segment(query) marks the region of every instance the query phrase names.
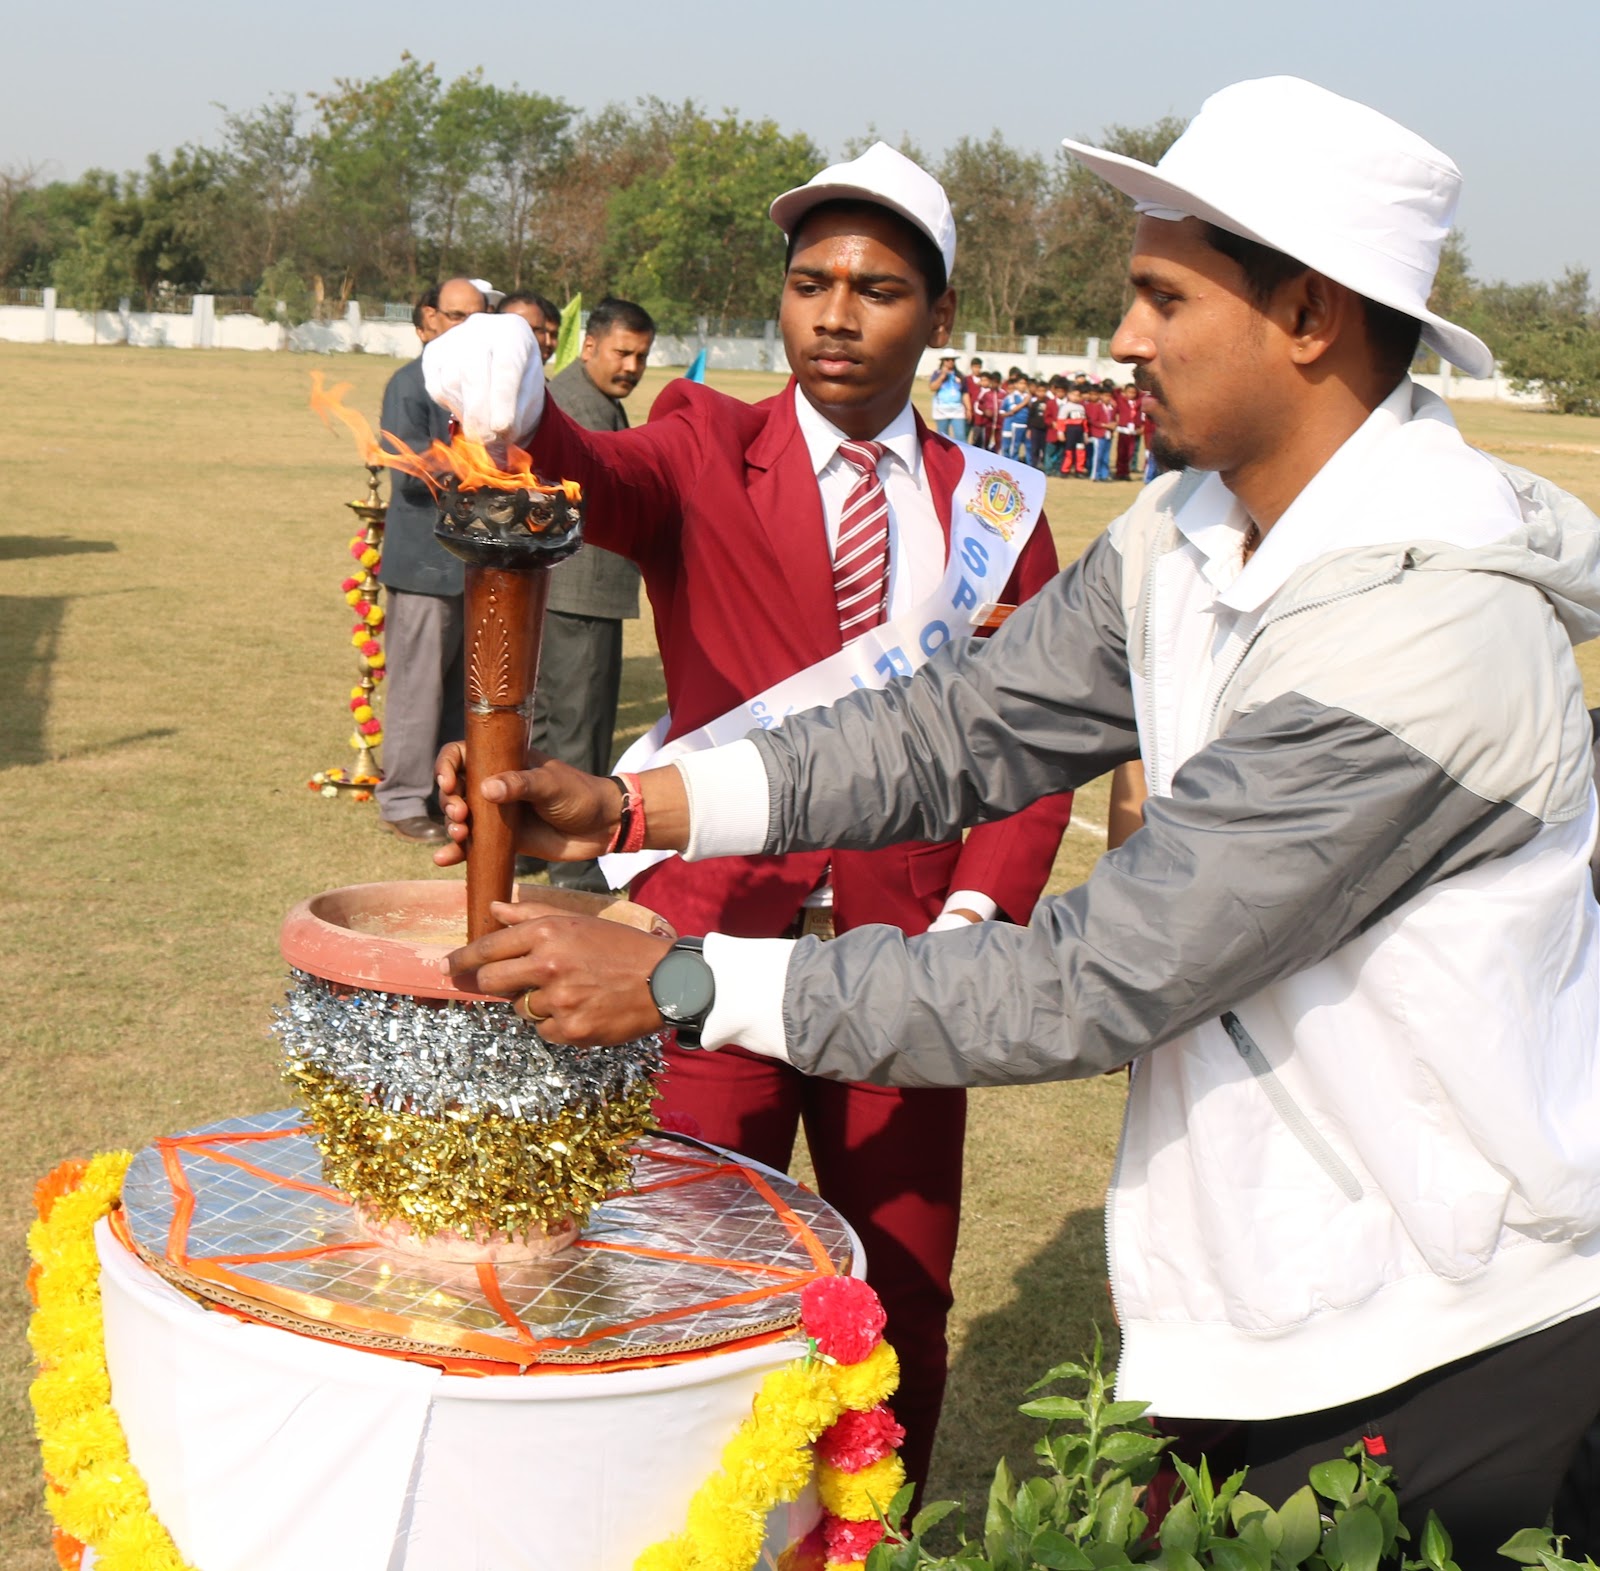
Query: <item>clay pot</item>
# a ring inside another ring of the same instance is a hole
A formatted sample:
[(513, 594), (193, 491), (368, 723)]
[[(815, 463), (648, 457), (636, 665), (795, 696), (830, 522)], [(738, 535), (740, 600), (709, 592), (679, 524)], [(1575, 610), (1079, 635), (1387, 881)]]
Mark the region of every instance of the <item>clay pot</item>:
[(578, 1221), (570, 1218), (557, 1227), (533, 1231), (517, 1238), (501, 1232), (470, 1239), (448, 1230), (423, 1237), (401, 1219), (380, 1220), (359, 1203), (352, 1211), (360, 1232), (383, 1246), (435, 1265), (513, 1264), (549, 1258), (569, 1247), (580, 1234)]
[[(439, 965), (446, 955), (466, 942), (466, 885), (457, 880), (415, 880), (350, 886), (326, 891), (301, 902), (286, 916), (280, 934), (280, 951), (291, 966), (336, 984), (422, 998), (463, 1001), (487, 996), (458, 987)], [(624, 898), (531, 886), (516, 886), (515, 900), (562, 912), (599, 917), (669, 938), (677, 936), (662, 917)]]
[[(419, 880), (351, 886), (327, 891), (300, 903), (286, 917), (280, 933), (280, 949), (290, 965), (344, 991), (406, 996), (442, 1006), (484, 1000), (509, 1009), (505, 1000), (459, 988), (440, 964), (446, 955), (466, 942), (466, 885), (461, 881)], [(542, 1259), (566, 1249), (577, 1238), (583, 1217), (570, 1217), (551, 1227), (514, 1236), (482, 1227), (475, 1238), (450, 1231), (419, 1235), (404, 1220), (383, 1218), (367, 1209), (371, 1199), (354, 1180), (359, 1167), (348, 1174), (357, 1223), (366, 1236), (440, 1270)], [(670, 926), (649, 910), (624, 899), (519, 885), (516, 899), (552, 911), (599, 917), (668, 938), (676, 937)]]

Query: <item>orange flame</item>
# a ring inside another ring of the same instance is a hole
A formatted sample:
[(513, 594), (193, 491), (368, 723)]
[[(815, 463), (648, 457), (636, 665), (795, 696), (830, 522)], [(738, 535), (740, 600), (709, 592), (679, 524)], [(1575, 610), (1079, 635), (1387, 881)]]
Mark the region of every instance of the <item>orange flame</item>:
[(486, 446), (456, 433), (448, 444), (435, 440), (420, 454), (390, 432), (382, 432), (382, 443), (362, 415), (342, 402), (352, 385), (343, 381), (327, 389), (320, 370), (311, 371), (310, 407), (332, 431), (334, 418), (344, 424), (355, 438), (362, 462), (392, 468), (420, 479), (437, 494), (452, 476), (460, 489), (524, 490), (548, 494), (563, 492), (571, 502), (581, 499), (581, 488), (577, 481), (544, 482), (533, 472), (531, 454), (512, 443), (506, 443), (503, 465)]

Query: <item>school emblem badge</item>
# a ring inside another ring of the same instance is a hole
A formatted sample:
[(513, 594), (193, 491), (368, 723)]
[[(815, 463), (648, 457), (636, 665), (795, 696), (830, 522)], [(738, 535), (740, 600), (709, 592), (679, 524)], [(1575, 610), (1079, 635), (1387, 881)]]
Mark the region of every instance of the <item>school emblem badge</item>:
[(1009, 542), (1025, 509), (1025, 500), (1020, 486), (1007, 470), (996, 468), (981, 472), (977, 477), (974, 496), (966, 503), (966, 510), (974, 515), (982, 526)]

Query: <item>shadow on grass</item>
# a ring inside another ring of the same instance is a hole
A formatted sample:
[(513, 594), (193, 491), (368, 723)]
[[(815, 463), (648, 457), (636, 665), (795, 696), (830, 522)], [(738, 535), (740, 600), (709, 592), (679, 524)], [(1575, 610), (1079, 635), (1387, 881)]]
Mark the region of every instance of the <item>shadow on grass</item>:
[(80, 747), (70, 754), (51, 754), (46, 743), (54, 668), (62, 624), (70, 597), (0, 596), (0, 657), (7, 671), (7, 680), (0, 684), (0, 770), (97, 755), (178, 734), (175, 727), (156, 727)]
[(51, 754), (50, 761), (60, 763), (93, 757), (148, 742), (162, 740), (178, 735), (178, 728), (169, 726), (155, 727), (94, 743), (90, 743), (67, 752)]
[(1092, 1348), (1096, 1323), (1105, 1339), (1108, 1365), (1115, 1360), (1116, 1338), (1106, 1278), (1103, 1211), (1098, 1208), (1069, 1213), (1051, 1239), (1021, 1264), (1013, 1275), (1014, 1293), (1007, 1305), (973, 1320), (952, 1364), (927, 1498), (965, 1500), (969, 1531), (982, 1526), (985, 1496), (999, 1458), (1006, 1455), (1018, 1476), (1029, 1476), (1033, 1467), (1032, 1449), (1044, 1426), (1017, 1413), (1028, 1387), (1058, 1362), (1085, 1359)]
[(45, 762), (45, 737), (57, 647), (69, 596), (35, 597), (0, 596), (0, 652), (7, 670), (7, 680), (0, 684), (0, 768)]
[(99, 554), (116, 552), (119, 548), (114, 541), (81, 539), (63, 536), (42, 537), (36, 536), (0, 536), (0, 561), (84, 554)]

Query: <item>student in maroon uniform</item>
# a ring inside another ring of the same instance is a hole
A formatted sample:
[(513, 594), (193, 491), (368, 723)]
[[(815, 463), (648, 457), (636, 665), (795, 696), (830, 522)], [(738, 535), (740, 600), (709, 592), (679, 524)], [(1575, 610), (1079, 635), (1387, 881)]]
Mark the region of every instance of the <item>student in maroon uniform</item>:
[(973, 445), (992, 451), (998, 451), (1001, 394), (999, 373), (986, 371), (979, 379), (980, 387), (973, 400), (974, 414)]
[(1058, 402), (1063, 434), (1063, 449), (1059, 473), (1064, 477), (1084, 477), (1087, 473), (1088, 450), (1086, 438), (1086, 415), (1083, 389), (1081, 384), (1069, 387)]
[(1047, 430), (1053, 412), (1054, 402), (1043, 377), (1030, 380), (1030, 399), (1025, 424), (1025, 446), (1020, 455), (1023, 461), (1036, 468), (1043, 468)]
[(1046, 429), (1046, 447), (1043, 467), (1047, 475), (1062, 476), (1062, 457), (1065, 451), (1065, 405), (1069, 385), (1063, 376), (1052, 377), (1049, 384), (1050, 402), (1049, 418)]
[(1153, 395), (1147, 392), (1141, 394), (1139, 401), (1141, 433), (1144, 444), (1145, 458), (1143, 477), (1146, 483), (1155, 478), (1161, 469), (1151, 445), (1154, 428), (1152, 408), (1155, 401)]
[(1111, 480), (1110, 465), (1111, 440), (1115, 422), (1110, 393), (1101, 388), (1091, 388), (1086, 397), (1086, 429), (1090, 452), (1089, 467), (1093, 481), (1107, 481)]
[[(657, 400), (646, 423), (629, 430), (587, 431), (542, 395), (540, 370), (523, 323), (499, 319), (455, 361), (432, 362), (436, 379), (468, 374), (482, 386), (491, 366), (540, 391), (515, 437), (531, 451), (536, 472), (574, 478), (584, 485), (589, 542), (637, 561), (649, 593), (666, 680), (671, 738), (684, 736), (775, 683), (836, 656), (860, 633), (841, 625), (835, 564), (844, 514), (869, 471), (885, 500), (888, 533), (876, 608), (885, 616), (913, 609), (946, 572), (956, 491), (969, 464), (962, 446), (925, 429), (909, 398), (925, 345), (955, 366), (944, 343), (957, 300), (947, 281), (956, 246), (949, 200), (934, 178), (882, 143), (779, 198), (770, 213), (789, 240), (778, 317), (793, 378), (781, 392), (755, 406), (679, 377)], [(965, 1093), (814, 1082), (787, 1066), (734, 1049), (711, 1052), (669, 1045), (659, 1109), (694, 1117), (707, 1139), (784, 1169), (803, 1123), (823, 1196), (838, 1206), (861, 1236), (903, 1373), (894, 1408), (908, 1435), (901, 1455), (913, 1480), (925, 1480), (945, 1379), (945, 1327), (961, 1194)], [(1048, 876), (1069, 805), (1051, 797), (963, 836), (865, 852), (661, 862), (635, 877), (633, 894), (685, 934), (729, 929), (770, 938), (896, 922), (907, 933), (1004, 917), (1025, 924)], [(1047, 521), (1038, 519), (1003, 598), (1016, 605), (1055, 579), (1058, 563)]]
[(1117, 392), (1114, 399), (1116, 434), (1115, 479), (1122, 481), (1132, 480), (1132, 468), (1139, 443), (1142, 414), (1142, 402), (1138, 389), (1131, 381)]

